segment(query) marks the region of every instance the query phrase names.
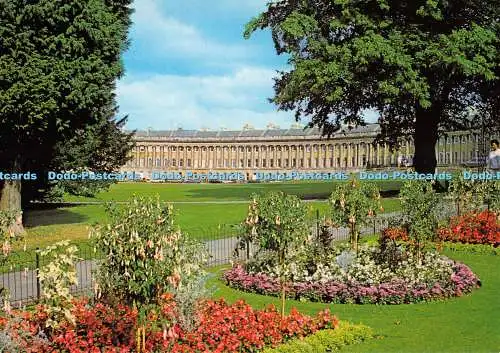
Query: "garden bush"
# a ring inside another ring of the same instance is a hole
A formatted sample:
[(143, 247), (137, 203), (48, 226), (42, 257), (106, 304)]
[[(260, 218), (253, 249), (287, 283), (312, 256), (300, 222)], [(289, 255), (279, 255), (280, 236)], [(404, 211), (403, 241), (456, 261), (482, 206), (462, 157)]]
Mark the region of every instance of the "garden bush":
[(373, 337), (373, 330), (367, 326), (361, 325), (354, 325), (344, 322), (339, 322), (339, 327), (334, 330), (323, 330), (318, 332), (303, 339), (295, 339), (289, 342), (274, 348), (267, 348), (262, 351), (262, 353), (325, 353), (339, 350), (344, 346), (359, 343)]
[(474, 212), (455, 217), (450, 220), (449, 226), (440, 228), (438, 231), (439, 240), (473, 244), (489, 244), (497, 246), (500, 244), (500, 222), (496, 213), (486, 210), (485, 210), (478, 213)]
[[(159, 311), (149, 313), (146, 329), (146, 339), (145, 352), (182, 352), (186, 353), (203, 352), (225, 352), (230, 353), (255, 352), (267, 347), (273, 347), (296, 338), (302, 338), (313, 334), (319, 330), (336, 330), (339, 321), (328, 310), (322, 311), (314, 317), (303, 315), (292, 309), (289, 315), (282, 317), (273, 305), (263, 310), (254, 310), (246, 303), (239, 301), (231, 305), (221, 300), (208, 300), (195, 312), (199, 319), (199, 325), (191, 331), (184, 330), (176, 321), (177, 307), (172, 295), (166, 294), (162, 297)], [(38, 306), (34, 312), (13, 311), (10, 317), (1, 319), (0, 325), (3, 341), (11, 347), (15, 341), (21, 352), (31, 353), (66, 352), (78, 353), (97, 352), (136, 352), (135, 347), (134, 329), (137, 324), (138, 316), (137, 310), (124, 305), (112, 306), (100, 303), (92, 305), (85, 299), (79, 299), (74, 302), (72, 314), (75, 318), (74, 324), (67, 322), (52, 331), (50, 337), (41, 337), (40, 335), (47, 319), (46, 313)], [(161, 329), (154, 323), (159, 320), (170, 323), (168, 327)]]
[[(393, 247), (392, 263), (388, 261), (383, 249), (377, 246), (361, 246), (357, 256), (344, 244), (336, 247), (319, 259), (305, 246), (301, 254), (297, 254), (288, 274), (287, 293), (288, 297), (293, 299), (341, 303), (368, 303), (397, 304), (440, 299), (464, 294), (479, 286), (479, 280), (467, 266), (453, 261), (435, 251), (427, 251), (422, 253), (419, 260), (414, 252), (406, 252), (403, 247), (397, 246)], [(223, 274), (223, 278), (232, 288), (268, 295), (278, 295), (279, 287), (275, 260), (271, 257), (257, 257), (243, 265), (238, 264)], [(316, 260), (315, 265), (311, 266), (312, 258)]]

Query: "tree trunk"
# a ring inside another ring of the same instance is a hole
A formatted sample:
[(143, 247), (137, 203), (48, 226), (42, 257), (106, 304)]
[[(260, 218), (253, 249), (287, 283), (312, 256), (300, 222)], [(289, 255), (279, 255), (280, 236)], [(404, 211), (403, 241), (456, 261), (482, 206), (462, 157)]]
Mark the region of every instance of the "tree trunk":
[[(22, 223), (22, 208), (21, 187), (22, 183), (21, 180), (5, 180), (2, 182), (0, 182), (0, 211), (16, 211), (16, 220), (12, 226), (15, 233), (23, 233), (24, 229)], [(21, 167), (20, 158), (18, 155), (13, 162), (11, 166), (11, 170), (8, 170), (7, 173), (21, 173)]]
[(436, 143), (438, 139), (438, 127), (441, 111), (437, 106), (430, 109), (424, 109), (417, 105), (416, 111), (415, 134), (415, 153), (413, 161), (416, 173), (434, 173), (437, 165), (435, 149)]
[(21, 201), (21, 180), (5, 180), (0, 187), (0, 211), (22, 210)]

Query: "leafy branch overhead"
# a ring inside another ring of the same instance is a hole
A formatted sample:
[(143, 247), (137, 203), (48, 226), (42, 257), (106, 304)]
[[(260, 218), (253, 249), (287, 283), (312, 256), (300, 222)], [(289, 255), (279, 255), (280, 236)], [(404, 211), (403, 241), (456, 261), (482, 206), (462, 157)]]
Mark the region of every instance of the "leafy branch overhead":
[[(433, 162), (429, 155), (440, 129), (462, 129), (477, 126), (479, 119), (471, 119), (471, 113), (475, 111), (490, 125), (499, 127), (500, 89), (499, 78), (500, 74), (499, 5), (497, 0), (470, 1), (420, 0), (408, 2), (385, 0), (324, 0), (302, 1), (280, 0), (269, 4), (267, 10), (249, 22), (243, 35), (247, 38), (257, 29), (271, 29), (277, 54), (287, 54), (291, 70), (279, 72), (275, 80), (275, 95), (272, 100), (280, 110), (295, 110), (297, 119), (309, 118), (309, 125), (323, 127), (325, 134), (335, 133), (344, 122), (353, 125), (364, 124), (363, 114), (366, 109), (374, 109), (380, 113), (381, 139), (396, 147), (403, 136), (414, 135), (416, 142), (416, 167), (429, 169)], [(420, 129), (428, 134), (420, 137)]]

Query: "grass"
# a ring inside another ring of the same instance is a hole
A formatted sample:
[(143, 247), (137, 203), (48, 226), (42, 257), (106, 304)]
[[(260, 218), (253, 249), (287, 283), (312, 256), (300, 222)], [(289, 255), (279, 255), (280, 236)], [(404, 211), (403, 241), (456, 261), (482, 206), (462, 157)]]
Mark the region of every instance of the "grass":
[[(25, 222), (28, 234), (26, 241), (28, 248), (42, 247), (60, 240), (67, 239), (79, 242), (87, 239), (88, 231), (88, 226), (96, 222), (104, 223), (108, 220), (105, 211), (105, 206), (100, 204), (94, 205), (82, 205), (39, 210), (28, 210), (25, 214)], [(214, 203), (184, 204), (174, 204), (177, 225), (185, 232), (197, 238), (220, 238), (237, 234), (232, 227), (245, 219), (248, 205), (244, 203)], [(327, 216), (329, 207), (328, 202), (315, 201), (308, 203), (310, 210), (310, 217), (314, 219), (316, 211), (319, 211), (320, 217)], [(395, 198), (382, 199), (382, 204), (386, 212), (392, 212), (400, 209), (400, 201)]]
[[(354, 323), (361, 323), (373, 328), (377, 338), (360, 344), (343, 348), (342, 352), (370, 353), (383, 352), (425, 353), (486, 352), (500, 352), (500, 301), (497, 296), (500, 291), (500, 257), (492, 255), (480, 255), (452, 252), (446, 252), (445, 254), (468, 265), (481, 279), (483, 286), (470, 295), (441, 302), (406, 305), (359, 305), (339, 304), (331, 305), (319, 303), (287, 301), (287, 310), (294, 306), (303, 313), (312, 314), (327, 307), (341, 319)], [(216, 278), (212, 278), (210, 284), (217, 287), (214, 297), (224, 297), (229, 303), (241, 298), (256, 308), (262, 308), (272, 303), (279, 307), (279, 299), (265, 296), (241, 292), (230, 288)], [(214, 272), (220, 274), (221, 267)]]
[[(95, 198), (66, 195), (64, 199), (65, 202), (108, 201), (112, 200), (119, 201), (123, 201), (127, 200), (134, 194), (145, 196), (154, 196), (159, 193), (161, 199), (167, 201), (235, 201), (248, 200), (253, 193), (261, 193), (271, 191), (281, 191), (299, 196), (306, 199), (326, 199), (331, 193), (334, 185), (340, 181), (299, 181), (295, 182), (254, 183), (242, 184), (198, 184), (190, 183), (186, 184), (168, 183), (125, 182), (111, 185), (109, 191), (98, 193)], [(379, 186), (381, 191), (388, 192), (397, 193), (401, 185), (401, 181), (375, 181)]]

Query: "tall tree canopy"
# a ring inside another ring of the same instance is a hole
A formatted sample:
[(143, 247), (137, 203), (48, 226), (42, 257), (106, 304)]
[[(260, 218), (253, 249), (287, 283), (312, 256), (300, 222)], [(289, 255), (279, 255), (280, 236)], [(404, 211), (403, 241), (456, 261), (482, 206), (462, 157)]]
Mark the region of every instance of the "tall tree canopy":
[(291, 70), (278, 73), (275, 83), (275, 96), (272, 100), (282, 110), (295, 110), (297, 120), (303, 117), (310, 118), (308, 126), (318, 126), (328, 135), (338, 130), (342, 124), (363, 125), (363, 110), (373, 109), (379, 112), (382, 131), (378, 140), (396, 148), (403, 136), (413, 136), (415, 143), (414, 165), (418, 172), (434, 172), (436, 166), (435, 145), (441, 130), (472, 128), (479, 118), (471, 119), (470, 111), (476, 111), (486, 124), (499, 128), (500, 70), (500, 0), (414, 0), (410, 1), (390, 0), (277, 0), (269, 3), (266, 11), (248, 23), (245, 33), (246, 39), (257, 29), (271, 28), (277, 54), (288, 53)]
[[(116, 110), (114, 90), (116, 79), (123, 75), (121, 55), (128, 45), (127, 36), (131, 12), (130, 7), (132, 0), (0, 0), (0, 172), (22, 172), (31, 171), (39, 174), (42, 179), (37, 182), (23, 181), (23, 190), (32, 195), (48, 186), (43, 179), (44, 172), (49, 169), (60, 170), (76, 165), (70, 163), (72, 152), (81, 163), (93, 161), (89, 168), (100, 165), (99, 160), (112, 162), (114, 168), (119, 167), (121, 162), (122, 148), (130, 146), (130, 137), (121, 130), (122, 122), (116, 122), (113, 117)], [(21, 209), (21, 181), (2, 181), (0, 185), (0, 209)], [(106, 141), (117, 144), (106, 146), (107, 156), (99, 150)], [(115, 159), (109, 157), (109, 152), (116, 153)]]

